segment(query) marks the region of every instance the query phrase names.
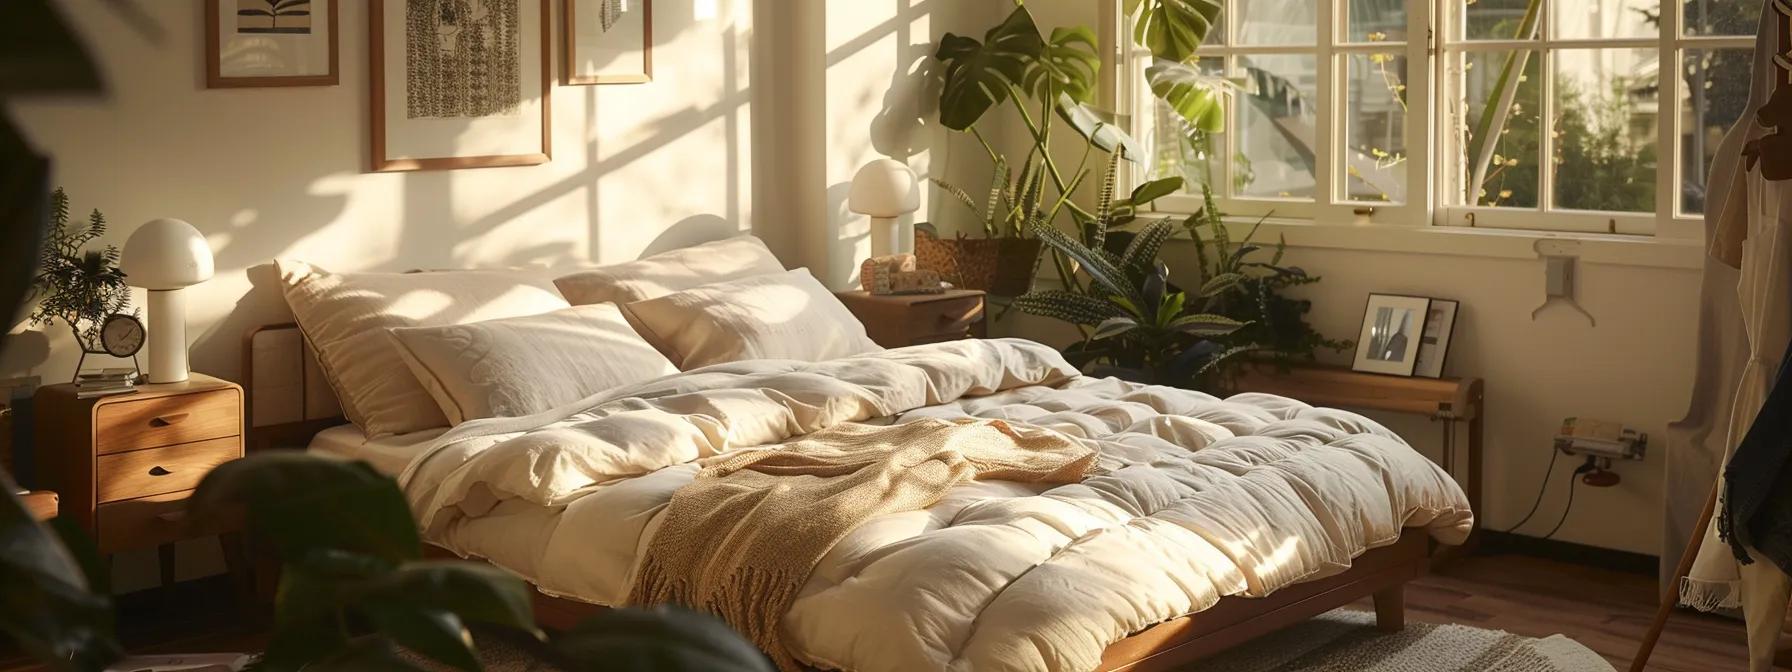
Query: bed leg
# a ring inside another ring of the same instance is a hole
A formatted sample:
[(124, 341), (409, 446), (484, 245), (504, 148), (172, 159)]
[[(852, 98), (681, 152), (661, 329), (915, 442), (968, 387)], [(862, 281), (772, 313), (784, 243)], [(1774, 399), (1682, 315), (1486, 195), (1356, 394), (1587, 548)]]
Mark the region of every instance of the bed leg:
[(1405, 626), (1404, 593), (1404, 584), (1398, 584), (1374, 593), (1373, 600), (1376, 617), (1376, 627), (1383, 632), (1397, 632), (1403, 630)]

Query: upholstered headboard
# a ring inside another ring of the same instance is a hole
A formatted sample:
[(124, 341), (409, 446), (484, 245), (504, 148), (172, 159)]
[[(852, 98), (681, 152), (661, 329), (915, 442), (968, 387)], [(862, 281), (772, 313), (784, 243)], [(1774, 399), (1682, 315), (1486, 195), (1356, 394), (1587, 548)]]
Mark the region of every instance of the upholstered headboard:
[(245, 411), (250, 450), (276, 447), (303, 448), (317, 432), (346, 422), (335, 396), (323, 375), (315, 354), (295, 323), (279, 323), (252, 328), (245, 334), (242, 352), (242, 383), (249, 396)]

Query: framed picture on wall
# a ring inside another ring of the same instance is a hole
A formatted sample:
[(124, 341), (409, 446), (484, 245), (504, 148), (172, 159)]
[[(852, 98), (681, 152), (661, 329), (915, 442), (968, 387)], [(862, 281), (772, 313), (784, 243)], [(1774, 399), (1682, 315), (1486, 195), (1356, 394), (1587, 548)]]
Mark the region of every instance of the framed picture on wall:
[(1353, 369), (1359, 371), (1412, 377), (1415, 369), (1418, 352), (1422, 343), (1421, 332), (1432, 302), (1429, 298), (1395, 295), (1371, 294), (1367, 304)]
[(652, 80), (652, 0), (563, 0), (565, 18), (564, 61), (562, 65), (564, 83), (570, 85), (647, 83)]
[(369, 0), (372, 170), (378, 172), (534, 165), (550, 161), (551, 21), (549, 0)]
[(1414, 376), (1433, 378), (1442, 378), (1452, 338), (1459, 306), (1458, 301), (1438, 299), (1432, 299), (1425, 321), (1415, 367)]
[(293, 86), (332, 86), (339, 83), (338, 0), (205, 0), (206, 88), (280, 87)]

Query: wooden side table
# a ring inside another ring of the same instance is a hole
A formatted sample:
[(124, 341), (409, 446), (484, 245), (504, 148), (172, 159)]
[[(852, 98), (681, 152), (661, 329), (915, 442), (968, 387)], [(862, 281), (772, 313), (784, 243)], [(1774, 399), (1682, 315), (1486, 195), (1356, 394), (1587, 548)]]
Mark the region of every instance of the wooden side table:
[(874, 295), (864, 291), (838, 292), (837, 296), (865, 326), (871, 339), (884, 347), (890, 348), (968, 338), (983, 338), (986, 334), (985, 293), (981, 291), (953, 289), (939, 294)]
[[(1480, 530), (1483, 517), (1482, 500), (1485, 407), (1483, 380), (1476, 378), (1432, 378), (1401, 377), (1357, 372), (1345, 368), (1314, 365), (1296, 365), (1283, 372), (1270, 363), (1255, 363), (1245, 366), (1234, 385), (1238, 391), (1277, 394), (1315, 405), (1421, 415), (1442, 423), (1443, 440), (1440, 464), (1447, 473), (1461, 480), (1475, 518), (1475, 533)], [(1456, 425), (1459, 421), (1468, 423), (1466, 454), (1460, 466), (1457, 460)], [(1471, 533), (1470, 540), (1460, 548), (1466, 553), (1477, 541), (1478, 534)]]
[[(191, 529), (184, 517), (186, 501), (205, 474), (218, 465), (243, 456), (243, 390), (234, 383), (195, 373), (187, 383), (140, 385), (134, 393), (80, 400), (72, 384), (42, 386), (35, 395), (38, 481), (60, 493), (62, 514), (91, 534), (102, 554), (159, 546), (163, 584), (173, 583), (175, 541), (224, 532)], [(235, 564), (235, 538), (224, 539), (227, 560)]]

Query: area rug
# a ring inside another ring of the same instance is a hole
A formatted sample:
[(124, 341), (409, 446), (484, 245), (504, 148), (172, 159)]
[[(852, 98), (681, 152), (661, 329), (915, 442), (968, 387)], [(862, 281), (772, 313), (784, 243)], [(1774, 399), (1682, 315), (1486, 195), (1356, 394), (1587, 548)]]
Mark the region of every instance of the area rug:
[(1385, 633), (1375, 629), (1373, 613), (1344, 609), (1324, 614), (1307, 622), (1258, 639), (1229, 652), (1186, 668), (1183, 672), (1610, 672), (1614, 669), (1601, 656), (1576, 641), (1559, 634), (1540, 639), (1460, 625), (1434, 625), (1409, 622), (1401, 633)]

